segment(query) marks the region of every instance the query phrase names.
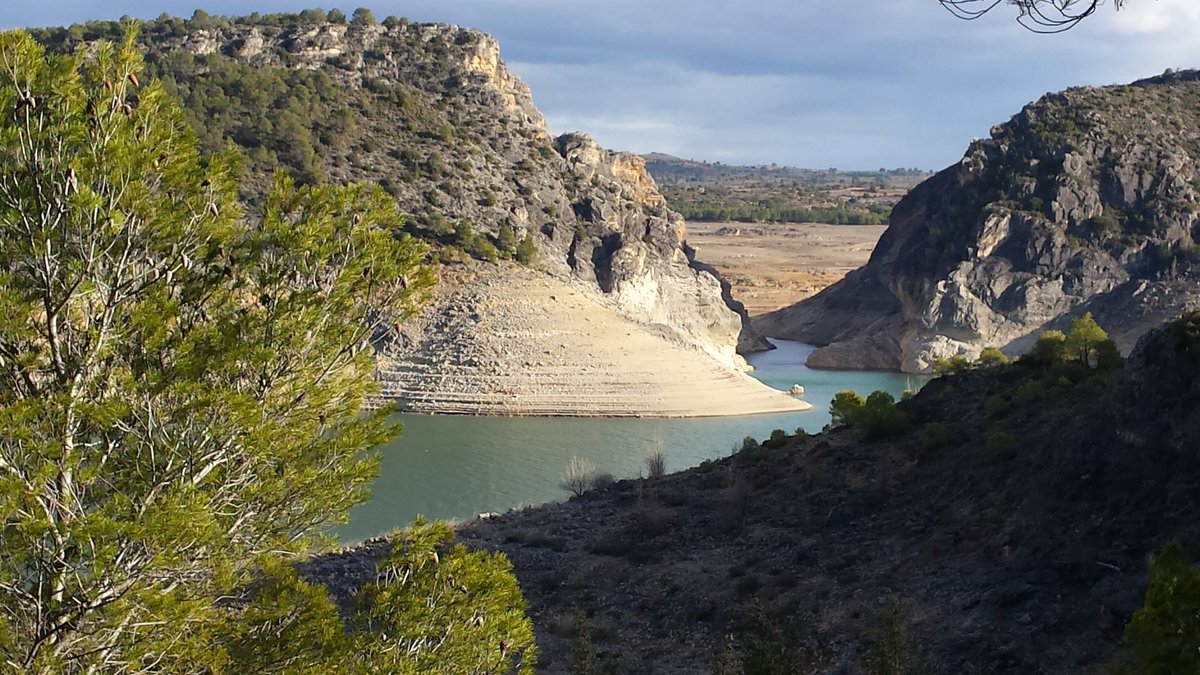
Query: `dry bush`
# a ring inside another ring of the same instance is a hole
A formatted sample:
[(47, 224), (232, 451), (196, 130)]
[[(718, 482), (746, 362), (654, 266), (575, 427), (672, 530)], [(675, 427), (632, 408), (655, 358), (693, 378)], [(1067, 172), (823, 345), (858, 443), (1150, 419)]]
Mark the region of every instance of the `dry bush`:
[(666, 473), (666, 463), (662, 440), (657, 440), (655, 445), (647, 450), (645, 459), (649, 477), (655, 479), (663, 477)]
[(593, 486), (596, 476), (596, 466), (591, 462), (576, 455), (573, 455), (567, 467), (560, 476), (560, 487), (577, 497), (581, 496)]

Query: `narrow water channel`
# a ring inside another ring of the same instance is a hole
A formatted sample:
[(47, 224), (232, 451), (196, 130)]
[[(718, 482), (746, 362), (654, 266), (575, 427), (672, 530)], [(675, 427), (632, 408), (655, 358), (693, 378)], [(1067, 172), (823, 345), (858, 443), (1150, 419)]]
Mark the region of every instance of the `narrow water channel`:
[(563, 499), (568, 495), (559, 487), (561, 473), (575, 454), (618, 479), (635, 477), (645, 470), (646, 451), (661, 445), (669, 471), (684, 470), (708, 459), (726, 456), (746, 435), (761, 440), (775, 430), (818, 432), (829, 420), (828, 403), (839, 390), (852, 389), (864, 395), (879, 388), (898, 396), (906, 388), (918, 388), (925, 380), (896, 373), (861, 371), (815, 371), (803, 366), (812, 346), (786, 341), (774, 341), (778, 349), (750, 357), (756, 378), (782, 391), (798, 383), (805, 387), (805, 399), (815, 406), (811, 412), (696, 419), (531, 418), (397, 415), (405, 430), (397, 440), (381, 448), (382, 471), (372, 490), (375, 498), (351, 511), (349, 523), (335, 531), (344, 542), (354, 542), (411, 523), (416, 517), (468, 519), (483, 513)]

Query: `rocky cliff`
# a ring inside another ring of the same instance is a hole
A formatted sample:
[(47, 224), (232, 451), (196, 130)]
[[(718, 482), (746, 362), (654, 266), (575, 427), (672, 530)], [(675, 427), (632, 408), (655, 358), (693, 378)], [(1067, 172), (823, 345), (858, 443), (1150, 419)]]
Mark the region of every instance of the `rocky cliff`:
[[(431, 242), (442, 261), (469, 266), (514, 253), (504, 241), (531, 239), (538, 252), (536, 266), (551, 274), (580, 281), (626, 317), (651, 327), (669, 341), (699, 349), (733, 369), (745, 366), (735, 347), (744, 351), (770, 347), (752, 332), (736, 304), (723, 299), (721, 279), (713, 270), (692, 260), (682, 217), (669, 210), (639, 156), (604, 150), (582, 132), (552, 137), (526, 85), (504, 66), (497, 41), (482, 32), (450, 25), (414, 24), (405, 21), (334, 23), (310, 13), (227, 19), (218, 17), (164, 18), (143, 25), (138, 39), (147, 52), (148, 73), (160, 77), (181, 100), (203, 143), (213, 151), (231, 142), (247, 156), (246, 200), (253, 203), (268, 189), (273, 171), (282, 168), (302, 182), (320, 180), (377, 182), (393, 194), (409, 217), (407, 231)], [(121, 33), (117, 25), (99, 22), (36, 33), (50, 48), (63, 49)]]
[(1200, 72), (1187, 70), (1121, 86), (1070, 89), (1029, 104), (1009, 122), (992, 128), (991, 138), (973, 142), (962, 160), (917, 187), (893, 209), (889, 226), (868, 264), (817, 296), (755, 321), (765, 334), (824, 345), (809, 358), (812, 366), (926, 370), (935, 359), (963, 353), (971, 358), (989, 344), (1016, 354), (1026, 349), (1043, 330), (1065, 326), (1070, 318), (1090, 310), (1126, 352), (1145, 329), (1196, 305), (1200, 273), (1200, 178)]

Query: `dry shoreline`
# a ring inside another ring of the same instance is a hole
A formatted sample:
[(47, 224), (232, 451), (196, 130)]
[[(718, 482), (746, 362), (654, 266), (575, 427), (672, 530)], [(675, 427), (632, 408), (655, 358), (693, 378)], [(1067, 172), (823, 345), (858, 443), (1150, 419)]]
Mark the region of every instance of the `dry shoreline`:
[(812, 405), (763, 384), (746, 374), (729, 369), (699, 349), (676, 344), (654, 328), (627, 319), (591, 292), (544, 273), (513, 266), (502, 269), (486, 266), (446, 285), (406, 330), (406, 338), (379, 356), (377, 365), (383, 400), (395, 401), (403, 412), (480, 415), (687, 418), (804, 411)]
[(886, 226), (882, 225), (836, 225), (804, 223), (687, 222), (688, 241), (697, 251), (698, 257), (715, 267), (732, 284), (734, 296), (742, 302), (753, 317), (785, 307), (811, 296), (845, 276), (848, 272), (865, 264)]

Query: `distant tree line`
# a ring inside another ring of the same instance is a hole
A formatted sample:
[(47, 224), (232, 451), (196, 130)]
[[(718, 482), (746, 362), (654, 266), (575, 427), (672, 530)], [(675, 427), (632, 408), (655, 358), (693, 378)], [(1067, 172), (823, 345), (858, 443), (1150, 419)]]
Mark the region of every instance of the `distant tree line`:
[(675, 203), (671, 206), (689, 220), (708, 222), (734, 221), (739, 222), (807, 222), (856, 225), (865, 224), (887, 224), (892, 207), (885, 205), (873, 205), (865, 207), (842, 206), (803, 208), (775, 207), (756, 205), (732, 205)]
[[(255, 12), (245, 16), (214, 16), (200, 9), (195, 10), (190, 18), (176, 17), (164, 12), (152, 21), (140, 22), (140, 33), (152, 37), (183, 37), (197, 30), (219, 30), (239, 26), (250, 26), (292, 28), (316, 26), (327, 23), (363, 26), (376, 24), (375, 15), (368, 9), (359, 7), (348, 19), (340, 9), (326, 11), (320, 8), (313, 8), (294, 13), (274, 13), (262, 14)], [(117, 40), (124, 35), (125, 25), (136, 21), (127, 15), (117, 20), (95, 20), (63, 27), (33, 29), (29, 31), (37, 41), (51, 45), (64, 42), (75, 44), (100, 40)], [(408, 19), (389, 16), (380, 23), (388, 28), (409, 24)]]

